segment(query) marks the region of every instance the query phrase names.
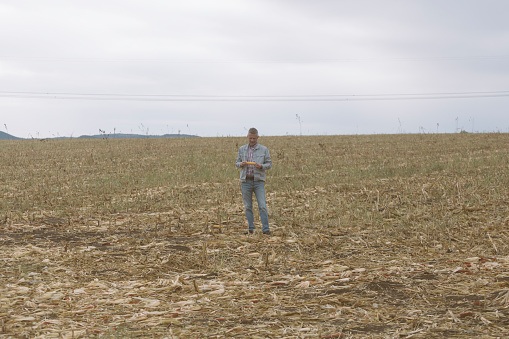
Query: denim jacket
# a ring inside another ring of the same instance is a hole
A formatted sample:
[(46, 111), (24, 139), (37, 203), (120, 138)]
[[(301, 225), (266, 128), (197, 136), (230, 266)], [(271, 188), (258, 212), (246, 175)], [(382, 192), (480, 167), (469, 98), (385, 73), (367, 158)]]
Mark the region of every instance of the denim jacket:
[[(257, 163), (262, 164), (262, 169), (254, 168), (254, 181), (266, 181), (265, 171), (271, 168), (272, 164), (270, 154), (268, 148), (264, 146), (257, 144), (254, 150), (253, 155), (253, 162)], [(248, 151), (249, 145), (247, 144), (240, 147), (238, 151), (238, 156), (236, 162), (236, 167), (241, 169), (240, 178), (242, 182), (246, 181), (247, 166), (240, 167), (241, 161), (248, 161)]]

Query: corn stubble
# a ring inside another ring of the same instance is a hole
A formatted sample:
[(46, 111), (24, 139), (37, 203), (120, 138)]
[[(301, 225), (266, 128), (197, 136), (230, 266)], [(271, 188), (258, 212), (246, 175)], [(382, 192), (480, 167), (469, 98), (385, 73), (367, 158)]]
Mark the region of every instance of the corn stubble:
[(259, 141), (270, 148), (273, 161), (266, 187), (273, 236), (260, 235), (260, 225), (254, 235), (244, 236), (246, 225), (235, 163), (236, 151), (246, 138), (206, 138), (178, 139), (1, 141), (0, 188), (0, 338), (187, 337), (285, 337), (289, 338), (442, 337), (505, 337), (509, 335), (509, 162), (507, 134), (453, 134), (447, 135), (304, 136), (266, 137)]

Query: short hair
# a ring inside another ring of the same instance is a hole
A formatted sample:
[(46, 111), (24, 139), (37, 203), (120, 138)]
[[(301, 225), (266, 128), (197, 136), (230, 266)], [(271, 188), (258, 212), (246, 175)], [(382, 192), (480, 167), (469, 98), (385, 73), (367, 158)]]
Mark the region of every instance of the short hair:
[(248, 134), (254, 134), (258, 135), (258, 130), (255, 128), (253, 127), (249, 129)]

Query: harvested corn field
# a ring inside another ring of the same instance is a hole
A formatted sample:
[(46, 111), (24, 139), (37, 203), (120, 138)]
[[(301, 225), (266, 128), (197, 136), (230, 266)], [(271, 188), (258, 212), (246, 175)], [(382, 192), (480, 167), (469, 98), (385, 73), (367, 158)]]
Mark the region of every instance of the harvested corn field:
[(235, 161), (238, 147), (246, 143), (245, 138), (204, 138), (182, 139), (4, 141), (0, 150), (0, 338), (225, 338), (488, 338), (509, 337), (509, 134), (416, 135), (261, 137), (259, 141), (270, 149), (274, 167), (268, 172), (266, 188), (272, 236), (262, 235), (258, 219), (256, 233), (248, 236)]

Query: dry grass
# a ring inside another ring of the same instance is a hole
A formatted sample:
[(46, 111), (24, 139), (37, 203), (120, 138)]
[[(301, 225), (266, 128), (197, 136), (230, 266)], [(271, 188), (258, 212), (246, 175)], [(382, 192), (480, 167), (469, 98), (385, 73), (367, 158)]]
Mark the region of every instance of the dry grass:
[(174, 337), (325, 338), (397, 337), (406, 338), (453, 337), (507, 337), (509, 333), (509, 161), (507, 134), (458, 134), (450, 135), (415, 135), (272, 137), (259, 138), (270, 149), (273, 160), (266, 187), (273, 236), (243, 236), (246, 227), (235, 162), (237, 148), (245, 142), (244, 138), (1, 141), (0, 159), (0, 338)]

